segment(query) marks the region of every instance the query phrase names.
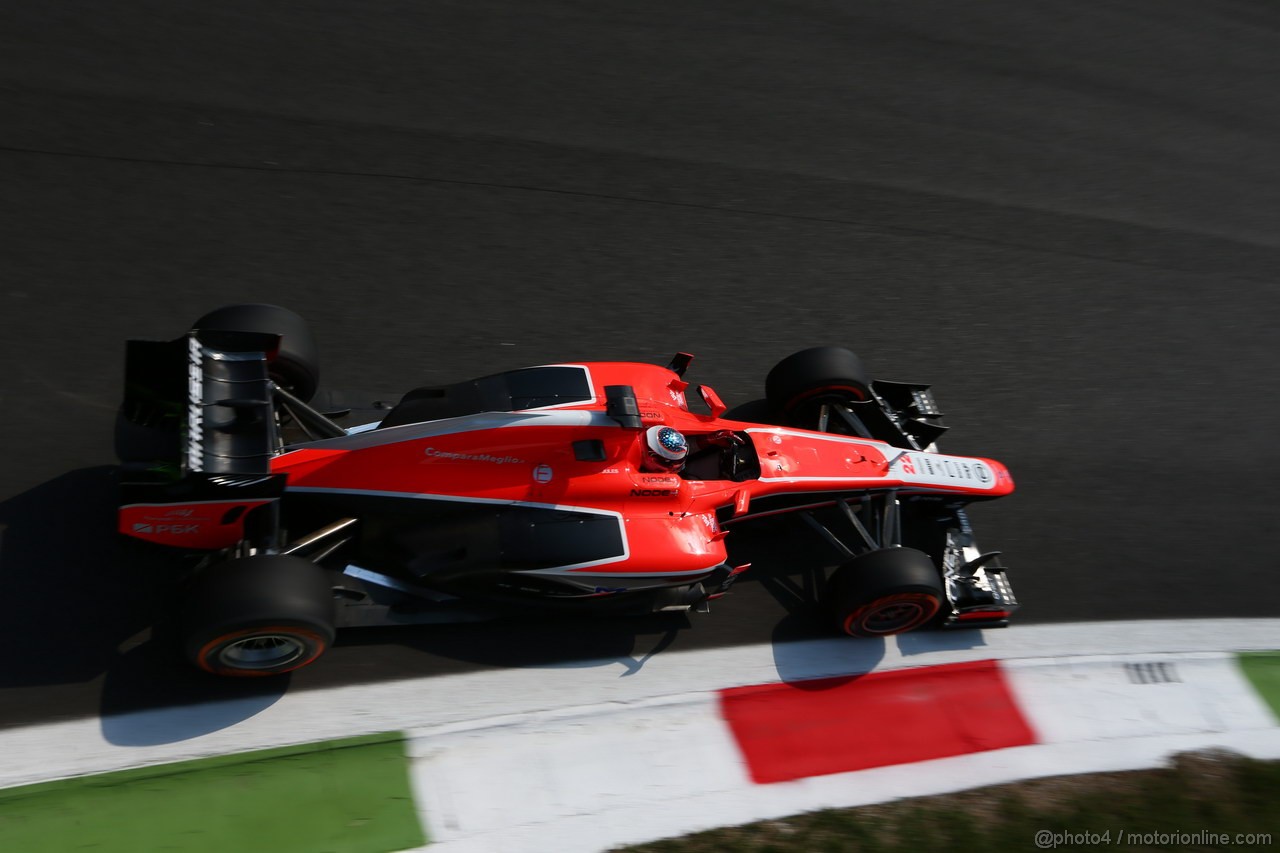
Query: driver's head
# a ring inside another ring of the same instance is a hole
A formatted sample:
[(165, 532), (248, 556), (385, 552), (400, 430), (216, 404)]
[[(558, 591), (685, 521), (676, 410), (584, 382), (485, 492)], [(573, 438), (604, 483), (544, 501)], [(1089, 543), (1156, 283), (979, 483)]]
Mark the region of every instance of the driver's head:
[(682, 433), (675, 429), (667, 426), (653, 426), (646, 431), (647, 459), (659, 470), (677, 472), (682, 469), (688, 453), (688, 444)]

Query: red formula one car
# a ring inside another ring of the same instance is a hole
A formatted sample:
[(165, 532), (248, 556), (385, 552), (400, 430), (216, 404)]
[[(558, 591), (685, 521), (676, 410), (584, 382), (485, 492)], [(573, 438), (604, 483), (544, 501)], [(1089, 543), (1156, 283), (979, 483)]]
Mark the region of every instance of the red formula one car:
[(937, 453), (938, 412), (927, 386), (867, 380), (857, 356), (839, 348), (812, 348), (783, 359), (766, 378), (767, 397), (730, 411), (711, 388), (691, 386), (683, 377), (692, 357), (681, 353), (668, 366), (607, 362), (537, 366), (409, 393), (393, 406), (376, 403), (354, 408), (319, 397), (315, 344), (302, 318), (276, 306), (238, 305), (213, 311), (175, 342), (129, 341), (125, 401), (116, 427), (122, 466), (119, 532), (197, 555), (183, 589), (180, 619), (187, 656), (209, 672), (234, 676), (280, 673), (311, 663), (329, 647), (337, 627), (456, 620), (518, 609), (639, 611), (705, 608), (748, 568), (728, 562), (725, 539), (737, 525), (792, 512), (845, 556), (826, 584), (825, 599), (835, 627), (854, 636), (883, 636), (925, 626), (1004, 626), (1016, 603), (996, 554), (978, 551), (963, 507), (1013, 491), (1010, 473), (998, 461)]

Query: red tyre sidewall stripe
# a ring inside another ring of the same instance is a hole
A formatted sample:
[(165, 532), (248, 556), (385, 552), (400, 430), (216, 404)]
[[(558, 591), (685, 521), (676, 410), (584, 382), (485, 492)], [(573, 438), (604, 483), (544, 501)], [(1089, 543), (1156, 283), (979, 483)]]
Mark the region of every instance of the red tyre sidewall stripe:
[(844, 633), (854, 636), (860, 636), (852, 634), (850, 628), (866, 615), (887, 605), (902, 602), (910, 602), (920, 604), (927, 614), (908, 628), (893, 632), (888, 632), (881, 634), (887, 636), (891, 633), (899, 633), (924, 624), (934, 617), (940, 608), (940, 602), (937, 597), (926, 593), (900, 593), (880, 598), (856, 610), (844, 619), (841, 626)]
[[(295, 670), (312, 662), (325, 652), (328, 645), (324, 637), (311, 630), (295, 626), (263, 626), (258, 628), (244, 629), (224, 634), (205, 644), (197, 654), (197, 663), (203, 670), (217, 675), (241, 677), (260, 677), (276, 675)], [(283, 669), (268, 671), (252, 671), (229, 668), (213, 667), (208, 664), (209, 653), (219, 646), (240, 638), (266, 633), (272, 633), (302, 636), (314, 642), (317, 650), (313, 654)]]

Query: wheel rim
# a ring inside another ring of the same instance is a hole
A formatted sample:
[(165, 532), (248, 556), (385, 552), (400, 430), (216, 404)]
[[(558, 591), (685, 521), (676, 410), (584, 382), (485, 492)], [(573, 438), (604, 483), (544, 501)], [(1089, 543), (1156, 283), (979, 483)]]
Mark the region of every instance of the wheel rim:
[(932, 596), (919, 593), (905, 593), (891, 596), (872, 603), (849, 615), (843, 624), (845, 632), (852, 635), (887, 635), (905, 632), (925, 624), (940, 608), (940, 602)]
[(228, 667), (243, 670), (270, 670), (287, 665), (303, 657), (307, 647), (301, 640), (291, 635), (273, 633), (254, 635), (236, 640), (226, 645), (219, 653), (219, 662)]
[(874, 611), (863, 618), (863, 626), (866, 630), (876, 633), (890, 633), (903, 630), (920, 620), (926, 611), (918, 602), (896, 602)]

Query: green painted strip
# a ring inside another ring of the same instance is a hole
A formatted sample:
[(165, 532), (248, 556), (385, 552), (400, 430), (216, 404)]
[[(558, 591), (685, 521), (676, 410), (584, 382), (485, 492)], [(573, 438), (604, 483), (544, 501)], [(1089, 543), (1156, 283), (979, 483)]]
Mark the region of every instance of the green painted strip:
[(1257, 691), (1270, 706), (1274, 715), (1280, 722), (1280, 651), (1239, 653), (1238, 658), (1242, 670)]
[(403, 738), (397, 733), (260, 751), (0, 790), (0, 850), (36, 853), (88, 849), (98, 853), (133, 853), (143, 850), (262, 853), (381, 853), (426, 845), (411, 792)]

